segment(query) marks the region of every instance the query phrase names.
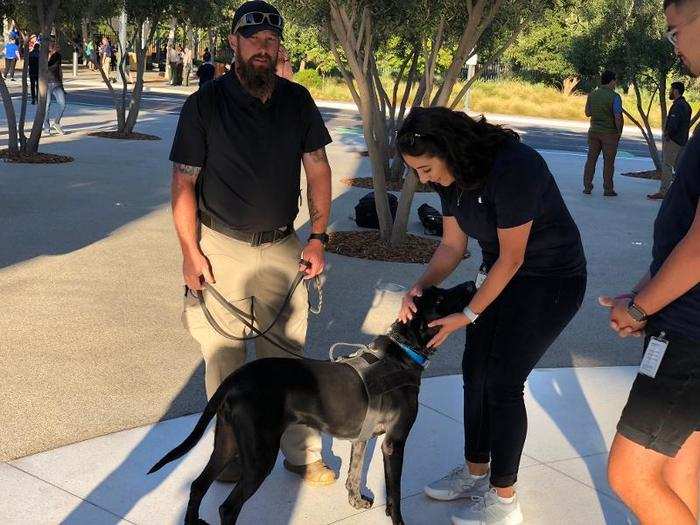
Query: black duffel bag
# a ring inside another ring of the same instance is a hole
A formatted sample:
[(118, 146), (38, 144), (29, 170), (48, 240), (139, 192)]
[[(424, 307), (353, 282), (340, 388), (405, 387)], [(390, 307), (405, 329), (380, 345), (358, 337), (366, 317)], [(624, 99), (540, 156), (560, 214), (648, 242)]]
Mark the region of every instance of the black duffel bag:
[[(379, 223), (375, 205), (374, 192), (370, 192), (361, 198), (355, 208), (355, 218), (356, 224), (360, 227), (366, 228), (379, 229)], [(389, 192), (388, 197), (390, 211), (393, 219), (395, 219), (398, 205), (398, 198), (393, 194)]]
[(443, 216), (438, 210), (427, 204), (422, 204), (418, 209), (418, 215), (426, 233), (430, 235), (439, 236), (443, 236), (443, 221), (442, 223)]

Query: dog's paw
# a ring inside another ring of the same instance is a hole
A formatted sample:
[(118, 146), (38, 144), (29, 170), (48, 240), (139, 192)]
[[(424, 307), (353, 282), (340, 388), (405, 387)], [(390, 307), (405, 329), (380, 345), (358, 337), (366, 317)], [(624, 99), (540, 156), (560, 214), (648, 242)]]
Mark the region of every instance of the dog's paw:
[(373, 499), (363, 495), (360, 494), (356, 495), (349, 495), (349, 501), (352, 506), (356, 509), (368, 509), (372, 507), (373, 503)]

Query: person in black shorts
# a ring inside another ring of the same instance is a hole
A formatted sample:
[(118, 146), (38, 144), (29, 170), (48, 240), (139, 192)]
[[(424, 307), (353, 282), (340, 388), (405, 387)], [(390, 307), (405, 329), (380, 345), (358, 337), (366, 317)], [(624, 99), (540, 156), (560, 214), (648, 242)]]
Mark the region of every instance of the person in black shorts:
[(465, 445), (466, 464), (424, 488), (427, 495), (437, 500), (486, 497), (463, 515), (452, 517), (453, 524), (522, 523), (523, 517), (514, 488), (526, 435), (527, 420), (523, 396), (524, 383), (538, 361), (579, 310), (586, 290), (586, 261), (580, 235), (544, 159), (536, 151), (520, 141), (517, 133), (445, 108), (416, 108), (409, 114), (397, 137), (397, 146), (407, 164), (416, 171), (422, 183), (431, 183), (440, 196), (444, 215), (442, 240), (423, 275), (404, 297), (399, 319), (406, 323), (417, 309), (413, 300), (426, 287), (440, 283), (455, 270), (463, 258), (469, 237), (474, 237), (482, 248), (483, 264), (477, 292), (465, 311), (431, 323), (441, 329), (428, 346), (440, 346), (451, 333), (466, 327), (467, 339), (463, 360)]
[[(654, 227), (652, 261), (649, 272), (629, 294), (614, 298), (600, 297), (601, 305), (611, 308), (610, 325), (622, 337), (646, 333), (644, 358), (619, 422), (609, 456), (608, 475), (612, 488), (643, 524), (696, 525), (698, 517), (698, 493), (700, 480), (700, 135), (690, 139), (677, 167), (676, 177), (661, 205)], [(668, 38), (675, 46), (676, 52), (694, 76), (700, 75), (700, 0), (665, 0), (664, 6), (669, 28)]]

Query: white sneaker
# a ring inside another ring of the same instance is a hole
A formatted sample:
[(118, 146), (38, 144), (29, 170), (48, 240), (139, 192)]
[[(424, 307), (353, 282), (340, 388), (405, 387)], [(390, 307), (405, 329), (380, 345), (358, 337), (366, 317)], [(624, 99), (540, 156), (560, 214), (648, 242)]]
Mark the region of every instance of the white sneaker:
[(479, 477), (470, 474), (467, 466), (463, 465), (454, 469), (444, 477), (424, 487), (424, 492), (430, 497), (437, 500), (446, 501), (476, 496), (481, 497), (489, 488), (489, 477), (488, 473)]
[(498, 495), (495, 488), (491, 488), (483, 498), (479, 498), (459, 516), (452, 516), (452, 525), (518, 525), (523, 523), (523, 517), (517, 494), (513, 498), (511, 502), (505, 502)]
[(52, 127), (57, 133), (61, 135), (65, 135), (65, 133), (63, 129), (60, 125), (59, 123), (55, 122), (52, 125)]

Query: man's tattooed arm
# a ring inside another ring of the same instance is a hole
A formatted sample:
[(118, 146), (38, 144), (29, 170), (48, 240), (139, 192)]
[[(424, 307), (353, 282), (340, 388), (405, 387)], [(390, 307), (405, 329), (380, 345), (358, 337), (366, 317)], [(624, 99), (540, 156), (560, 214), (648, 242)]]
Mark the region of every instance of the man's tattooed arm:
[(322, 213), (315, 204), (314, 199), (313, 193), (311, 190), (311, 185), (307, 192), (307, 199), (308, 205), (311, 224), (313, 225), (317, 224), (322, 217)]
[(304, 168), (306, 173), (308, 186), (307, 197), (312, 233), (320, 233), (325, 232), (329, 221), (331, 201), (331, 170), (326, 153), (325, 146), (309, 153), (304, 154), (303, 159)]
[(185, 164), (177, 163), (173, 163), (173, 175), (177, 174), (192, 177), (196, 179), (201, 171), (201, 167), (190, 166)]

